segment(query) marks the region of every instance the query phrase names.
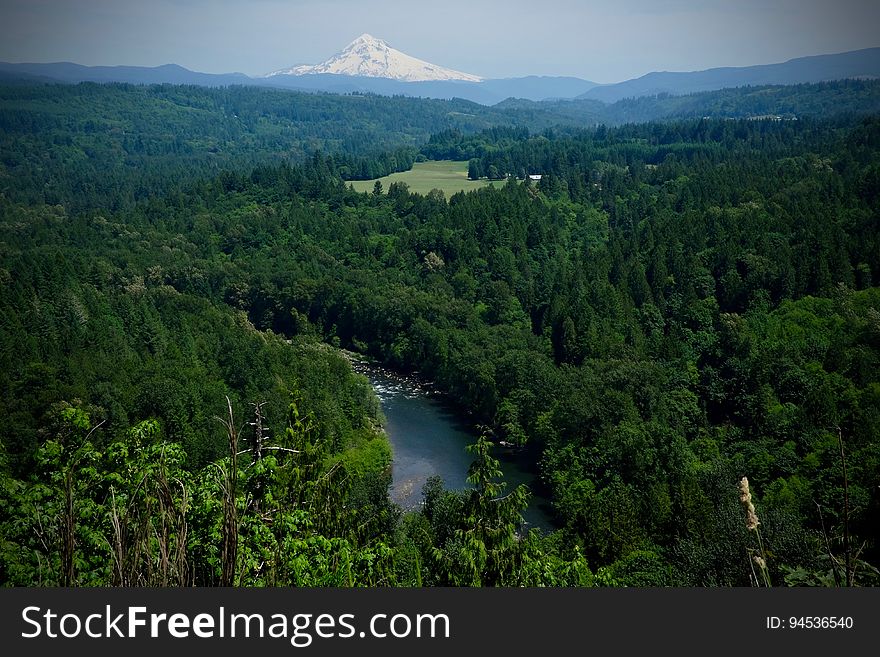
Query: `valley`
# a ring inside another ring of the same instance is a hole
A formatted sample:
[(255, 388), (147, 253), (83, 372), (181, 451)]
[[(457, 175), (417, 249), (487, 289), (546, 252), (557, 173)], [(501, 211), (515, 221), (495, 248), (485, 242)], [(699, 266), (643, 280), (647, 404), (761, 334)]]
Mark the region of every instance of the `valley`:
[[(238, 57), (251, 73), (200, 73), (180, 65), (86, 66), (52, 59), (81, 36), (71, 29), (38, 51), (19, 41), (0, 41), (17, 62), (0, 65), (0, 585), (14, 587), (640, 588), (880, 586), (880, 50), (864, 39), (828, 39), (829, 54), (797, 56), (813, 42), (760, 51), (758, 45), (715, 56), (679, 30), (680, 48), (643, 49), (632, 36), (672, 38), (652, 24), (665, 6), (626, 22), (627, 39), (568, 4), (583, 25), (543, 11), (513, 12), (504, 30), (470, 39), (466, 23), (431, 37), (440, 13), (405, 32), (368, 5), (351, 4), (347, 15), (374, 11), (362, 27), (309, 20), (325, 3), (271, 3), (274, 13), (299, 12), (283, 25), (227, 2), (208, 19), (184, 20), (198, 3), (171, 3), (194, 42), (148, 39), (150, 49), (112, 50), (119, 62), (184, 61), (222, 71)], [(516, 24), (529, 28), (528, 51), (510, 53)], [(446, 62), (452, 69), (393, 48), (391, 42)], [(75, 20), (113, 19), (99, 6)], [(88, 62), (104, 61), (97, 50), (73, 50)], [(229, 30), (221, 40), (210, 27), (226, 18)], [(132, 38), (138, 26), (111, 23)]]

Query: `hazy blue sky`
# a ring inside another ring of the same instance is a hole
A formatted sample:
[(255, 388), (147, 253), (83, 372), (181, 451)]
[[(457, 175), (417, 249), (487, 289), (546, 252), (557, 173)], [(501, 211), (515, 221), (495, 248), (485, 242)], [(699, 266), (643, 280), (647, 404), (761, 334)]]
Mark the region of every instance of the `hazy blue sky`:
[(386, 40), (394, 47), (431, 62), (488, 77), (510, 77), (530, 74), (573, 75), (601, 82), (612, 82), (638, 76), (653, 70), (686, 70), (776, 62), (805, 55), (845, 51), (880, 45), (880, 3), (876, 0), (701, 0), (616, 0), (605, 2), (561, 0), (249, 0), (0, 0), (0, 61), (70, 61), (90, 65), (104, 64), (155, 65), (173, 62), (198, 71), (260, 74), (295, 64), (321, 62), (364, 31)]

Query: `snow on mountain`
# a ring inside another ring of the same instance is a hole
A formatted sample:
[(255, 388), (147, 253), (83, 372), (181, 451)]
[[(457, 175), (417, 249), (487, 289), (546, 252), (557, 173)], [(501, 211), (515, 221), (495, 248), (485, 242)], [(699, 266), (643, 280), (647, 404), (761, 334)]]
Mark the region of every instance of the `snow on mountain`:
[(445, 80), (478, 82), (483, 81), (480, 77), (446, 68), (415, 58), (391, 47), (384, 41), (367, 34), (362, 34), (344, 49), (319, 65), (301, 65), (269, 73), (266, 77), (282, 75), (334, 74), (386, 78), (411, 82)]

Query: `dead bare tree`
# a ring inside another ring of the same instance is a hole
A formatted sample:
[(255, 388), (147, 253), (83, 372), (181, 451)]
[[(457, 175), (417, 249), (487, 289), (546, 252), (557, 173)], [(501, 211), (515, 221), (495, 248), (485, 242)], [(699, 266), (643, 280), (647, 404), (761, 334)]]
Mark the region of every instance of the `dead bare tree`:
[(226, 426), (230, 458), (230, 464), (221, 481), (221, 486), (223, 497), (223, 511), (224, 517), (222, 530), (221, 549), (221, 571), (220, 586), (232, 586), (235, 580), (238, 542), (238, 522), (236, 504), (238, 469), (238, 453), (237, 448), (239, 431), (236, 429), (231, 401), (227, 395), (228, 419), (217, 418)]
[(155, 584), (163, 586), (186, 586), (188, 579), (188, 563), (186, 549), (187, 524), (186, 517), (186, 489), (181, 481), (182, 497), (180, 507), (176, 506), (170, 483), (169, 484), (164, 467), (157, 475), (156, 484), (159, 525), (156, 534), (159, 564), (159, 580)]
[(849, 517), (849, 506), (848, 483), (847, 468), (842, 431), (839, 426), (837, 426), (839, 447), (843, 473), (844, 509), (844, 520), (843, 532), (845, 560), (845, 573), (847, 586), (853, 586), (853, 570), (851, 549), (850, 542)]
[(61, 550), (62, 572), (62, 586), (71, 587), (75, 581), (74, 551), (76, 546), (75, 533), (74, 498), (73, 486), (74, 482), (73, 473), (73, 463), (67, 467), (64, 477), (64, 508), (62, 512), (62, 543)]
[[(92, 434), (104, 424), (103, 420), (87, 433), (80, 448), (76, 450), (64, 469), (64, 504), (61, 514), (60, 522), (61, 528), (61, 572), (62, 586), (71, 587), (75, 585), (76, 577), (75, 567), (76, 533), (75, 492), (75, 469), (83, 455), (82, 448), (88, 441)], [(73, 445), (65, 445), (65, 449), (71, 449)]]
[[(263, 415), (262, 407), (267, 403), (265, 402), (251, 404), (254, 406), (255, 419), (253, 423), (254, 429), (254, 437), (252, 449), (252, 465), (259, 464), (263, 457), (263, 442), (264, 438)], [(261, 513), (262, 502), (264, 494), (265, 476), (259, 475), (254, 478), (252, 489), (252, 504), (254, 512), (257, 514)]]
[(150, 521), (148, 503), (141, 509), (137, 502), (137, 492), (146, 486), (146, 476), (140, 480), (127, 504), (123, 507), (119, 502), (115, 492), (111, 487), (111, 524), (113, 535), (111, 544), (113, 559), (112, 582), (114, 586), (128, 587), (149, 584), (149, 579), (144, 573), (150, 571), (148, 539), (150, 531)]

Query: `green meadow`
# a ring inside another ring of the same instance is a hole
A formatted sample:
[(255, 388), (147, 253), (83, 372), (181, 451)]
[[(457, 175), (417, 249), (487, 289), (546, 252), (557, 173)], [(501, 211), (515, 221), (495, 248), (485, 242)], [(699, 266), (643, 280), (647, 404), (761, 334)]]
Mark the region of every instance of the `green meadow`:
[[(426, 194), (433, 189), (439, 189), (448, 197), (460, 191), (468, 191), (484, 187), (489, 184), (503, 185), (504, 181), (489, 181), (484, 179), (476, 181), (467, 179), (468, 161), (427, 161), (414, 164), (410, 171), (396, 173), (377, 179), (383, 184), (383, 189), (386, 193), (390, 184), (396, 182), (404, 182), (408, 185), (411, 192)], [(351, 184), (357, 192), (372, 192), (376, 180), (365, 181), (351, 181)]]

